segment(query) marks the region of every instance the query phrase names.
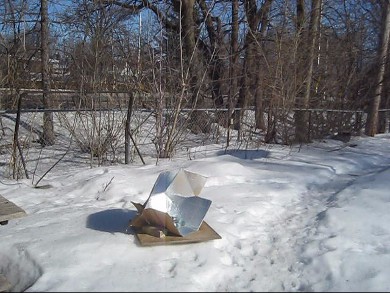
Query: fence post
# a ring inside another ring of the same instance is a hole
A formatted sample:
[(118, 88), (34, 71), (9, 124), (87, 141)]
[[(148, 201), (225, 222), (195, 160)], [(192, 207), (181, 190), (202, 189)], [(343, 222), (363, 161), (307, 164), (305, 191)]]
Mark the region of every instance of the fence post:
[(226, 117), (227, 117), (227, 135), (226, 144), (226, 148), (229, 147), (230, 141), (230, 130), (233, 120), (233, 116), (231, 114), (230, 103), (229, 106)]
[(131, 91), (129, 98), (127, 110), (126, 122), (125, 127), (125, 164), (129, 164), (130, 156), (130, 140), (129, 142), (130, 136), (130, 125), (132, 113), (133, 106), (134, 100), (134, 95)]
[(125, 131), (125, 164), (129, 164), (130, 151), (129, 146), (130, 142), (129, 139), (131, 139), (135, 149), (143, 164), (145, 165), (145, 162), (139, 149), (131, 133), (130, 128), (131, 116), (132, 116), (134, 100), (134, 92), (130, 93), (130, 94), (127, 112), (126, 122)]
[(312, 116), (312, 111), (308, 110), (305, 110), (309, 112), (308, 121), (308, 135), (307, 133), (308, 138), (308, 142), (310, 142), (311, 138), (311, 132), (312, 122), (311, 124)]

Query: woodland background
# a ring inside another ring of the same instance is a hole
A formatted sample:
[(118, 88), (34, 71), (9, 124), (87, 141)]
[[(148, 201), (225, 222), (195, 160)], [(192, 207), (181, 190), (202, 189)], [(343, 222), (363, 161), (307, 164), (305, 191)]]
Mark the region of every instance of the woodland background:
[[(241, 0), (223, 1), (189, 0), (183, 1), (41, 0), (0, 0), (0, 117), (2, 137), (12, 137), (12, 143), (1, 144), (1, 152), (6, 156), (15, 179), (17, 167), (26, 164), (23, 152), (35, 143), (44, 148), (58, 144), (57, 124), (67, 130), (68, 137), (80, 151), (98, 160), (98, 164), (113, 160), (118, 147), (124, 146), (124, 162), (129, 163), (137, 155), (142, 161), (143, 143), (153, 146), (155, 158), (172, 158), (191, 134), (198, 137), (190, 142), (192, 146), (223, 142), (226, 148), (234, 141), (248, 147), (250, 142), (256, 146), (273, 143), (288, 145), (306, 143), (332, 135), (347, 141), (351, 135), (373, 135), (389, 131), (389, 66), (390, 2), (383, 0), (284, 0)], [(19, 126), (31, 134), (20, 137)], [(147, 132), (148, 144), (139, 138)], [(10, 127), (4, 120), (15, 122)]]

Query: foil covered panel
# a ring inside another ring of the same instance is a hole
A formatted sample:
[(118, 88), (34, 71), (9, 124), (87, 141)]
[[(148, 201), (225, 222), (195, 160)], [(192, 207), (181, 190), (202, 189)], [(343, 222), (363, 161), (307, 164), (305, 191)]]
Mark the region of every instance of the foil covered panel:
[(139, 223), (147, 223), (156, 227), (164, 227), (174, 234), (185, 236), (193, 232), (198, 231), (211, 204), (210, 200), (202, 198), (198, 196), (206, 182), (206, 178), (201, 175), (181, 169), (176, 173), (169, 171), (160, 173), (147, 200), (144, 205), (135, 204), (140, 215), (132, 222), (142, 225)]

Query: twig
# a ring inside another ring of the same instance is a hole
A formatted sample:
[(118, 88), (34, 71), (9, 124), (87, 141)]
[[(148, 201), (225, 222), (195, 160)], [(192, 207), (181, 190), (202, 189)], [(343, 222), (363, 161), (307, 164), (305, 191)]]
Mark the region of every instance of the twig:
[[(73, 141), (73, 135), (71, 135), (71, 139), (68, 147), (66, 151), (57, 162), (52, 165), (39, 179), (34, 186), (36, 188), (39, 183), (54, 167), (66, 156), (69, 151)], [(76, 120), (74, 120), (74, 124), (73, 126), (75, 129), (76, 125)]]
[(108, 187), (111, 183), (114, 178), (114, 176), (113, 176), (110, 181), (106, 184), (103, 190), (104, 193)]
[(65, 157), (68, 152), (70, 148), (71, 142), (67, 150), (56, 163), (55, 163), (44, 173), (36, 183), (34, 186), (36, 188), (39, 183), (53, 168)]
[(26, 178), (29, 179), (28, 172), (26, 166), (26, 165), (22, 151), (21, 147), (20, 146), (19, 140), (17, 138), (17, 141), (16, 141), (19, 153), (22, 163)]

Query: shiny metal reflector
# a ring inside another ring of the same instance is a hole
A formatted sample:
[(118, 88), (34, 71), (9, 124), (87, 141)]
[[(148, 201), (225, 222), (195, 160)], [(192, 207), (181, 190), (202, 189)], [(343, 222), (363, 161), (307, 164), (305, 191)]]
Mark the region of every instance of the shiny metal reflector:
[(170, 232), (177, 235), (185, 236), (198, 230), (211, 204), (210, 200), (202, 198), (198, 196), (206, 182), (206, 178), (198, 174), (181, 169), (176, 173), (169, 171), (160, 173), (147, 200), (144, 205), (134, 204), (140, 213), (138, 217), (132, 221), (133, 226), (149, 225), (166, 229)]

